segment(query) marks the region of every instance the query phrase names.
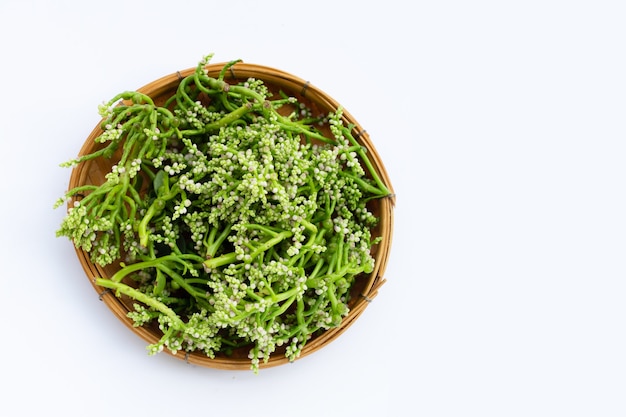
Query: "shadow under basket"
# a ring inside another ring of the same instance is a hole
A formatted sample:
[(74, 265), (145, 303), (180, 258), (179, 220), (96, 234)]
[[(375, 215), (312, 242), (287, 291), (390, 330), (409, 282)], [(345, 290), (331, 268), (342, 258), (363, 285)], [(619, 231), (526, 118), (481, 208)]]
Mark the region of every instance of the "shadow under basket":
[[(368, 305), (376, 296), (380, 286), (384, 283), (384, 275), (391, 246), (393, 227), (393, 212), (395, 197), (387, 172), (367, 133), (347, 111), (343, 109), (344, 123), (353, 125), (358, 142), (367, 149), (367, 154), (378, 175), (390, 191), (390, 196), (371, 201), (370, 209), (379, 219), (379, 223), (372, 232), (373, 237), (381, 237), (381, 241), (372, 248), (372, 254), (375, 260), (374, 270), (369, 274), (364, 274), (356, 279), (351, 291), (351, 298), (348, 304), (350, 310), (339, 326), (315, 335), (308, 341), (300, 354), (300, 359), (320, 349), (341, 335), (364, 311)], [(227, 70), (225, 81), (232, 84), (252, 78), (262, 80), (272, 93), (281, 91), (305, 104), (316, 114), (325, 114), (336, 111), (340, 106), (335, 100), (308, 82), (285, 72), (268, 67), (253, 64), (239, 63)], [(119, 268), (118, 262), (102, 267), (92, 262), (88, 253), (77, 248), (76, 252), (83, 268), (100, 298), (125, 325), (149, 344), (155, 343), (163, 336), (159, 328), (147, 326), (134, 327), (132, 320), (127, 317), (127, 313), (133, 310), (133, 300), (125, 297), (118, 297), (112, 292), (96, 285), (94, 279), (101, 277), (110, 278)], [(213, 359), (200, 352), (179, 352), (174, 356), (167, 348), (162, 351), (189, 363), (211, 368), (230, 370), (250, 370), (249, 347), (233, 351), (230, 355), (218, 353)], [(90, 184), (102, 184), (116, 159), (97, 158), (77, 165), (73, 170), (70, 177), (69, 188)], [(194, 67), (158, 79), (137, 90), (151, 97), (157, 105), (162, 104), (174, 94), (181, 80), (194, 72)], [(102, 132), (99, 123), (86, 140), (78, 155), (93, 153), (100, 145), (95, 140)], [(266, 363), (261, 362), (260, 369), (285, 364), (289, 361), (278, 348)], [(225, 64), (211, 64), (206, 67), (210, 76), (216, 77)]]

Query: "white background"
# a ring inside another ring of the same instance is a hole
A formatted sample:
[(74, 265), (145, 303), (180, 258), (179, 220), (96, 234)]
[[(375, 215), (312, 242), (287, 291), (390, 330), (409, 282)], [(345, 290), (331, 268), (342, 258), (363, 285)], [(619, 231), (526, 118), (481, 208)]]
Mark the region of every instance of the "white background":
[[(164, 416), (168, 415), (289, 416), (626, 416), (626, 192), (626, 5), (620, 0), (432, 1), (137, 1), (1, 0), (0, 5), (0, 139), (2, 143), (0, 232), (2, 264), (0, 295), (0, 414), (8, 416)], [(317, 85), (343, 104), (370, 134), (389, 171), (397, 196), (394, 242), (384, 288), (356, 324), (328, 347), (291, 365), (266, 370), (257, 375), (244, 371), (226, 372), (192, 366), (165, 355), (147, 357), (144, 342), (127, 330), (100, 301), (84, 274), (69, 242), (54, 235), (64, 213), (51, 207), (66, 188), (70, 172), (57, 165), (74, 156), (98, 120), (97, 105), (121, 91), (135, 88), (178, 70), (192, 67), (209, 51), (218, 63), (237, 58), (286, 70)]]

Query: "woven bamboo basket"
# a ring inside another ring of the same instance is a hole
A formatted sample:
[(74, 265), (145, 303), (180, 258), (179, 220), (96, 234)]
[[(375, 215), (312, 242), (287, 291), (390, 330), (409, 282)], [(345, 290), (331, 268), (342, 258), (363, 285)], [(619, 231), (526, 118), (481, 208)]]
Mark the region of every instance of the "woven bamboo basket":
[[(375, 260), (375, 268), (370, 274), (356, 280), (351, 292), (350, 311), (338, 327), (325, 331), (308, 341), (301, 353), (300, 359), (322, 348), (346, 331), (364, 311), (368, 305), (376, 296), (380, 287), (385, 282), (384, 275), (387, 264), (391, 246), (393, 228), (393, 212), (395, 197), (388, 174), (381, 159), (367, 133), (344, 108), (343, 115), (345, 124), (354, 124), (358, 142), (367, 148), (368, 156), (379, 176), (391, 192), (390, 196), (372, 202), (371, 211), (381, 220), (372, 235), (382, 237), (381, 241), (371, 249)], [(272, 68), (255, 64), (237, 63), (228, 72), (225, 81), (232, 83), (243, 81), (251, 77), (262, 80), (271, 92), (282, 91), (310, 107), (316, 114), (322, 114), (337, 110), (340, 105), (334, 99), (310, 83), (288, 73)], [(158, 329), (150, 327), (134, 327), (131, 319), (127, 318), (127, 313), (133, 310), (133, 301), (123, 296), (118, 298), (114, 293), (96, 285), (94, 279), (100, 277), (111, 277), (120, 267), (115, 263), (102, 267), (90, 261), (89, 254), (80, 249), (76, 249), (78, 259), (100, 298), (120, 321), (149, 344), (157, 342), (162, 335)], [(247, 349), (242, 349), (229, 355), (217, 355), (212, 359), (200, 352), (179, 353), (173, 356), (193, 364), (210, 368), (233, 370), (250, 370), (250, 362)], [(72, 170), (68, 188), (89, 184), (102, 184), (115, 161), (113, 157), (109, 160), (100, 158), (81, 163)], [(194, 67), (158, 79), (137, 90), (151, 97), (156, 104), (161, 104), (174, 94), (181, 79), (193, 73)], [(101, 145), (94, 141), (102, 132), (99, 123), (87, 138), (78, 155), (83, 155), (96, 151)], [(288, 363), (287, 359), (278, 349), (266, 363), (261, 363), (260, 369)], [(216, 77), (225, 64), (211, 64), (206, 67), (210, 76)], [(164, 352), (171, 354), (166, 348)]]

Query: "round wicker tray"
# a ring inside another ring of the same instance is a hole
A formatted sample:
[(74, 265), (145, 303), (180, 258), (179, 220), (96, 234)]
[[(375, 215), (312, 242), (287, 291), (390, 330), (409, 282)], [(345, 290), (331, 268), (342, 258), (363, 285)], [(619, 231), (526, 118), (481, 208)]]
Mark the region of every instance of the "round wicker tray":
[[(384, 272), (386, 268), (391, 245), (393, 228), (393, 211), (395, 200), (391, 183), (382, 161), (367, 133), (344, 108), (343, 115), (345, 124), (354, 124), (359, 143), (366, 147), (369, 157), (379, 176), (391, 192), (389, 197), (373, 201), (371, 211), (381, 219), (372, 235), (382, 237), (381, 241), (371, 249), (375, 260), (375, 268), (368, 276), (358, 279), (352, 289), (349, 314), (345, 317), (340, 326), (327, 331), (309, 340), (301, 353), (300, 358), (306, 356), (320, 349), (343, 333), (363, 312), (376, 295), (380, 286), (384, 281)], [(243, 81), (251, 77), (262, 80), (270, 90), (276, 92), (280, 90), (296, 98), (320, 114), (336, 110), (340, 106), (335, 100), (310, 83), (288, 73), (268, 67), (253, 64), (237, 63), (228, 72), (225, 81), (232, 83)], [(133, 327), (133, 321), (127, 317), (127, 313), (133, 309), (133, 301), (123, 297), (118, 298), (111, 292), (94, 284), (94, 279), (100, 277), (110, 277), (120, 268), (115, 263), (102, 268), (90, 260), (89, 254), (80, 249), (76, 249), (79, 260), (87, 276), (91, 281), (100, 298), (117, 317), (130, 329), (148, 343), (152, 344), (158, 341), (161, 336), (160, 330), (149, 327)], [(174, 356), (190, 363), (211, 368), (234, 370), (250, 370), (250, 362), (247, 348), (229, 355), (217, 356), (212, 360), (202, 353), (179, 353)], [(73, 169), (70, 177), (69, 188), (87, 184), (101, 184), (115, 161), (99, 158), (81, 163)], [(158, 79), (137, 90), (151, 97), (156, 105), (165, 102), (175, 91), (181, 79), (194, 72), (196, 68), (190, 68)], [(100, 145), (94, 139), (102, 133), (99, 123), (87, 138), (80, 151), (81, 156), (97, 150)], [(261, 363), (260, 369), (288, 363), (288, 359), (277, 350), (266, 364)], [(211, 64), (207, 66), (210, 75), (215, 77), (225, 64)]]

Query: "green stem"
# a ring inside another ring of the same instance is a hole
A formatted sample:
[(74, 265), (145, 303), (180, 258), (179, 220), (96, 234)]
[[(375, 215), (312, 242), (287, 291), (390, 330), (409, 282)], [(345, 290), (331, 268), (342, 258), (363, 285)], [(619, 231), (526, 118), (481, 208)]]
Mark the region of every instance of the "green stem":
[(317, 227), (309, 221), (305, 219), (301, 219), (299, 222), (310, 232), (314, 234), (317, 233)]
[(234, 252), (230, 252), (217, 257), (212, 258), (205, 260), (203, 264), (207, 268), (211, 269), (215, 268), (235, 262), (237, 259), (237, 254)]
[[(250, 255), (250, 259), (244, 262), (249, 263), (257, 257), (286, 238), (291, 237), (293, 233), (290, 231), (284, 231), (259, 245)], [(204, 261), (204, 267), (212, 269), (235, 262), (238, 260), (236, 252), (230, 252), (217, 257), (208, 259)]]
[(192, 81), (192, 77), (185, 77), (180, 83), (178, 87), (177, 92), (175, 96), (177, 101), (178, 106), (184, 110), (186, 110), (190, 107), (193, 107), (195, 104), (194, 100), (187, 94), (186, 90), (188, 86), (188, 83)]
[(364, 272), (364, 267), (351, 264), (347, 264), (338, 269), (334, 271), (327, 271), (326, 274), (319, 276), (312, 274), (309, 275), (309, 279), (307, 279), (306, 284), (308, 288), (318, 288), (324, 283), (333, 283), (340, 279), (345, 277), (348, 275), (355, 275)]
[(309, 139), (314, 139), (324, 143), (332, 144), (336, 144), (335, 140), (327, 138), (327, 137), (315, 131), (307, 129), (305, 126), (299, 124), (292, 121), (280, 115), (279, 122), (282, 128), (288, 131), (304, 135)]
[(346, 172), (341, 173), (344, 177), (349, 178), (354, 181), (357, 185), (365, 191), (371, 194), (378, 196), (385, 196), (389, 194), (388, 189), (381, 183), (376, 185), (381, 186), (382, 184), (382, 188), (378, 188), (373, 186), (363, 179), (350, 174)]
[(303, 333), (308, 333), (308, 331), (306, 323), (304, 317), (304, 300), (301, 296), (297, 301), (296, 308), (296, 316), (298, 324), (300, 328)]
[[(95, 159), (99, 157), (110, 157), (117, 149), (119, 145), (119, 141), (111, 141), (106, 147), (94, 152), (80, 157), (73, 162), (77, 165), (81, 163), (86, 161)], [(62, 166), (66, 166), (63, 163)]]
[[(155, 267), (159, 269), (167, 275), (177, 284), (193, 297), (196, 301), (201, 302), (202, 299), (206, 298), (204, 293), (200, 291), (195, 288), (181, 276), (173, 270), (161, 263)], [(203, 307), (208, 307), (208, 305), (203, 305)], [(203, 282), (206, 283), (206, 280)]]
[(242, 117), (253, 109), (253, 106), (250, 104), (246, 104), (227, 114), (220, 119), (214, 122), (206, 124), (202, 129), (196, 130), (185, 130), (180, 132), (185, 136), (191, 136), (209, 133), (218, 130), (223, 127), (227, 126), (236, 120)]
[(167, 262), (172, 262), (182, 264), (183, 266), (188, 265), (187, 261), (198, 262), (202, 260), (202, 258), (193, 254), (186, 254), (180, 255), (170, 254), (158, 258), (154, 258), (130, 264), (124, 266), (109, 279), (114, 282), (120, 282), (127, 276), (134, 272), (144, 269), (156, 267)]
[(127, 276), (134, 272), (149, 268), (154, 267), (163, 261), (164, 258), (158, 258), (125, 265), (113, 275), (110, 279), (113, 282), (120, 282)]
[(97, 278), (95, 281), (96, 284), (102, 287), (111, 289), (116, 291), (116, 296), (119, 296), (120, 293), (130, 297), (135, 300), (153, 308), (159, 311), (171, 319), (172, 327), (178, 330), (182, 329), (186, 326), (179, 316), (171, 309), (168, 306), (152, 297), (120, 282), (115, 282), (111, 280), (102, 278)]
[(255, 249), (255, 251), (250, 254), (250, 260), (246, 262), (250, 262), (262, 253), (284, 240), (292, 236), (294, 234), (290, 231), (284, 231), (279, 233), (274, 237), (265, 242)]
[(364, 164), (375, 182), (384, 195), (388, 195), (389, 191), (385, 184), (381, 180), (368, 157), (363, 149), (351, 133), (351, 129), (344, 127), (343, 130), (344, 134), (348, 137), (349, 141), (355, 146), (359, 146), (356, 152), (361, 159)]
[(311, 286), (312, 282), (317, 282), (313, 279), (317, 276), (325, 262), (323, 258), (320, 258), (317, 262), (314, 269), (313, 270), (309, 275), (309, 280), (307, 280), (307, 286)]
[(297, 295), (293, 294), (295, 295), (290, 296), (287, 300), (285, 300), (281, 306), (272, 312), (268, 319), (268, 320), (272, 320), (279, 316), (280, 316), (286, 312), (296, 299)]
[(140, 245), (143, 247), (147, 247), (149, 238), (148, 228), (148, 224), (153, 217), (162, 211), (165, 206), (165, 200), (161, 198), (156, 198), (153, 202), (140, 222), (138, 228), (138, 233), (140, 240)]

